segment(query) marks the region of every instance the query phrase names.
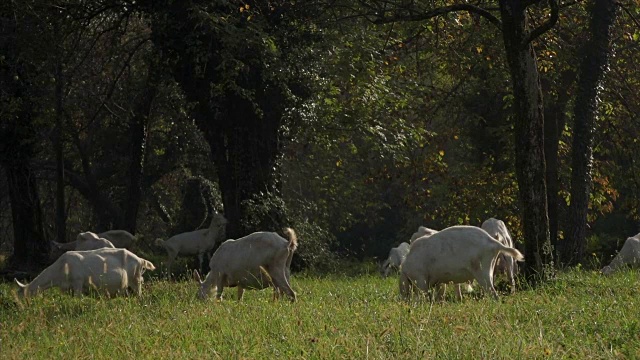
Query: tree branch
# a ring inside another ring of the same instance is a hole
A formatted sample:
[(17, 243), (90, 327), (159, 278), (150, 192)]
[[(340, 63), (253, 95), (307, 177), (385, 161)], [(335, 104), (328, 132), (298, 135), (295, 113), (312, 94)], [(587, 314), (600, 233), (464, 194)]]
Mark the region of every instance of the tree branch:
[(625, 5), (619, 2), (616, 4), (621, 8), (622, 8), (624, 12), (628, 15), (638, 28), (640, 28), (640, 23), (633, 15)]
[(526, 9), (527, 8), (533, 5), (540, 3), (543, 0), (524, 0), (522, 4), (522, 8)]
[(467, 4), (456, 4), (453, 5), (437, 8), (421, 14), (411, 15), (397, 15), (388, 17), (383, 14), (379, 14), (377, 20), (376, 18), (373, 22), (377, 24), (382, 24), (401, 21), (422, 21), (453, 12), (461, 11), (465, 11), (479, 15), (483, 17), (500, 29), (502, 28), (502, 24), (500, 20), (489, 11), (486, 9), (475, 5)]
[(557, 23), (559, 16), (559, 8), (557, 0), (549, 0), (551, 11), (551, 15), (549, 19), (544, 23), (538, 27), (529, 32), (525, 37), (522, 42), (522, 47), (525, 47), (534, 40), (549, 30)]

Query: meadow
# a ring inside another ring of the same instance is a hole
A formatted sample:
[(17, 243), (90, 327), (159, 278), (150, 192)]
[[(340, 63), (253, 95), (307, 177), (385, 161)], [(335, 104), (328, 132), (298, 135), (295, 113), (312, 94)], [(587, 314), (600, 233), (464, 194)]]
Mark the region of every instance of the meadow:
[(14, 284), (0, 284), (0, 359), (100, 359), (151, 358), (174, 359), (262, 359), (273, 358), (296, 359), (509, 359), (564, 358), (583, 359), (640, 358), (639, 275), (637, 271), (625, 271), (606, 278), (593, 271), (575, 270), (559, 274), (557, 279), (535, 289), (521, 289), (514, 295), (502, 294), (499, 303), (479, 293), (468, 294), (462, 302), (456, 301), (450, 288), (446, 303), (432, 303), (427, 300), (408, 303), (398, 300), (397, 277), (383, 279), (373, 272), (352, 277), (339, 275), (321, 276), (293, 274), (292, 285), (298, 294), (298, 302), (273, 301), (271, 290), (247, 291), (242, 302), (235, 301), (235, 289), (226, 289), (224, 301), (198, 301), (195, 296), (197, 284), (190, 281), (171, 281), (151, 278), (145, 283), (142, 298), (105, 298), (98, 296), (75, 298), (54, 288), (28, 301), (16, 299)]

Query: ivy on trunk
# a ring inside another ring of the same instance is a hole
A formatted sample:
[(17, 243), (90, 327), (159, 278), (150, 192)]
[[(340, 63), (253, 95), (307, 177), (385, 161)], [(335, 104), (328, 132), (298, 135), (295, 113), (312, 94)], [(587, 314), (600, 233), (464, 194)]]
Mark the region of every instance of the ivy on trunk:
[(553, 251), (550, 241), (545, 172), (544, 133), (544, 107), (535, 53), (531, 42), (553, 27), (558, 19), (559, 8), (555, 0), (549, 1), (551, 15), (547, 21), (535, 28), (531, 28), (526, 8), (537, 2), (525, 2), (518, 0), (500, 0), (500, 19), (491, 14), (493, 10), (466, 3), (451, 5), (420, 12), (405, 7), (393, 8), (386, 7), (374, 11), (377, 23), (385, 23), (403, 21), (422, 21), (453, 12), (464, 11), (483, 17), (500, 30), (503, 36), (504, 47), (512, 81), (512, 89), (515, 101), (514, 110), (515, 164), (519, 190), (519, 202), (522, 208), (522, 219), (525, 241), (525, 261), (523, 269), (526, 278), (533, 282), (550, 278), (554, 275)]
[(210, 146), (217, 173), (224, 206), (225, 215), (228, 219), (227, 232), (229, 237), (236, 237), (254, 229), (243, 229), (240, 224), (245, 215), (244, 203), (260, 193), (278, 193), (280, 185), (278, 175), (282, 144), (282, 126), (292, 99), (289, 80), (282, 69), (285, 65), (281, 60), (278, 39), (272, 33), (278, 30), (273, 26), (281, 21), (286, 4), (278, 8), (278, 12), (267, 10), (248, 15), (250, 9), (259, 9), (261, 4), (251, 2), (240, 12), (237, 7), (229, 4), (211, 4), (200, 1), (156, 3), (151, 11), (154, 44), (161, 49), (165, 60), (171, 65), (171, 70), (190, 102), (194, 104), (192, 114)]
[(609, 0), (594, 0), (591, 10), (590, 31), (590, 37), (584, 45), (584, 53), (581, 64), (574, 110), (574, 135), (572, 145), (572, 168), (571, 181), (570, 226), (566, 243), (562, 248), (561, 255), (562, 261), (568, 265), (575, 265), (583, 261), (586, 245), (586, 231), (588, 207), (592, 181), (593, 142), (595, 123), (599, 100), (598, 97), (604, 77), (608, 67), (611, 50), (610, 44), (616, 13), (616, 2)]

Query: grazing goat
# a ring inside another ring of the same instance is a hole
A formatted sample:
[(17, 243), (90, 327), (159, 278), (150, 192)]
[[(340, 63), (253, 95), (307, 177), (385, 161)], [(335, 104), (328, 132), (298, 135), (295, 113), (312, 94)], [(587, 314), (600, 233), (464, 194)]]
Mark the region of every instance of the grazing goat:
[(380, 273), (382, 277), (387, 277), (391, 271), (398, 271), (407, 254), (408, 254), (410, 245), (406, 242), (403, 242), (397, 247), (392, 248), (389, 252), (387, 259), (380, 265)]
[(96, 234), (91, 232), (83, 232), (78, 235), (76, 241), (76, 246), (75, 251), (79, 251), (92, 250), (103, 248), (116, 248), (109, 240), (100, 237)]
[(400, 285), (400, 293), (403, 298), (409, 299), (411, 292), (416, 290), (416, 287), (426, 292), (435, 285), (441, 285), (438, 298), (442, 297), (446, 284), (450, 282), (461, 284), (475, 279), (485, 291), (497, 299), (498, 295), (493, 286), (493, 272), (496, 259), (499, 254), (503, 253), (520, 261), (524, 260), (523, 255), (515, 248), (506, 247), (480, 228), (471, 226), (452, 226), (428, 237), (418, 238), (412, 245), (401, 268)]
[(122, 248), (131, 249), (132, 245), (137, 241), (137, 237), (133, 235), (127, 231), (123, 230), (110, 230), (97, 234), (100, 238), (104, 238), (108, 240), (117, 248)]
[(418, 231), (413, 234), (410, 239), (410, 243), (419, 238), (426, 235), (432, 235), (438, 232), (439, 231), (435, 230), (423, 226), (419, 226)]
[[(439, 231), (431, 229), (420, 225), (417, 232), (412, 235), (410, 242), (412, 243), (419, 238), (431, 236)], [(470, 282), (463, 284), (456, 284), (456, 294), (458, 299), (462, 301), (462, 293), (463, 293), (462, 289), (463, 285), (465, 288), (465, 292), (469, 293), (473, 291), (472, 281), (468, 281)]]
[(83, 232), (78, 234), (76, 240), (72, 242), (66, 243), (60, 243), (52, 241), (53, 246), (58, 250), (63, 251), (80, 251), (93, 250), (103, 248), (116, 248), (109, 240), (100, 237), (96, 234), (92, 232)]
[[(508, 247), (514, 247), (514, 243), (504, 222), (500, 219), (490, 218), (482, 223), (481, 228), (487, 232), (492, 237), (496, 239), (504, 245)], [(510, 289), (511, 293), (515, 293), (516, 289), (515, 276), (518, 270), (517, 263), (514, 259), (501, 253), (496, 262), (496, 266), (494, 270), (494, 274), (500, 272), (505, 273), (510, 284)]]
[(145, 270), (154, 270), (155, 266), (147, 260), (143, 259), (126, 249), (101, 248), (96, 250), (82, 251), (69, 251), (60, 256), (54, 263), (45, 269), (31, 282), (25, 285), (14, 279), (21, 291), (20, 295), (27, 297), (32, 296), (51, 287), (57, 287), (64, 291), (71, 289), (76, 297), (87, 293), (92, 289), (112, 295), (124, 293), (129, 287), (137, 296), (141, 295), (143, 279), (142, 275)]
[(216, 291), (216, 297), (219, 301), (222, 297), (223, 288), (238, 286), (238, 299), (241, 299), (245, 288), (261, 289), (270, 285), (274, 287), (276, 295), (284, 292), (292, 301), (296, 301), (296, 295), (290, 286), (290, 266), (293, 254), (297, 248), (297, 236), (293, 229), (287, 227), (284, 232), (288, 240), (273, 232), (256, 232), (236, 240), (231, 239), (224, 242), (211, 257), (210, 264), (210, 270), (203, 282), (199, 279), (200, 287), (198, 293), (199, 299), (205, 299), (212, 291)]
[[(272, 278), (267, 271), (262, 266), (257, 269), (249, 270), (248, 269), (245, 276), (238, 280), (237, 285), (228, 285), (225, 287), (237, 287), (237, 300), (241, 302), (245, 289), (253, 290), (261, 290), (271, 286), (274, 287), (274, 300), (280, 297), (281, 292), (278, 288), (274, 286)], [(194, 271), (194, 279), (202, 286), (203, 282), (198, 271)], [(290, 278), (290, 271), (288, 268), (286, 272), (287, 280), (288, 282)], [(204, 297), (198, 295), (202, 299), (206, 298), (206, 294)]]
[[(108, 231), (96, 234), (92, 232), (87, 232), (79, 233), (75, 241), (64, 243), (59, 243), (55, 241), (52, 241), (52, 249), (56, 258), (63, 252), (73, 250), (77, 251), (98, 249), (103, 247), (116, 248), (125, 248), (130, 249), (136, 238), (134, 235), (124, 230), (110, 230)], [(95, 241), (95, 239), (100, 239), (99, 241)], [(105, 242), (106, 239), (109, 243)]]
[(623, 246), (619, 252), (614, 258), (609, 265), (605, 266), (601, 271), (604, 275), (609, 275), (622, 268), (628, 266), (634, 268), (640, 267), (640, 233), (632, 237), (627, 238)]
[(164, 242), (160, 237), (155, 242), (157, 246), (164, 247), (168, 254), (167, 269), (169, 274), (171, 274), (171, 266), (175, 259), (179, 255), (197, 255), (199, 260), (199, 269), (202, 269), (204, 264), (204, 255), (212, 251), (216, 243), (224, 239), (226, 231), (227, 219), (221, 214), (214, 214), (208, 229), (202, 229), (175, 235)]

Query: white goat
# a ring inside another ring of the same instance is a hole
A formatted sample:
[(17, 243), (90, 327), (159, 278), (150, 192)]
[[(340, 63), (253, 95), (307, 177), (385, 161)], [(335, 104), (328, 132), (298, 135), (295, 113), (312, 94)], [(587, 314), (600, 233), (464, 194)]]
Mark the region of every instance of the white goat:
[(297, 248), (297, 237), (293, 229), (287, 228), (283, 231), (289, 240), (284, 239), (276, 233), (270, 232), (256, 232), (236, 240), (231, 239), (224, 242), (211, 257), (210, 264), (210, 270), (203, 282), (198, 278), (200, 285), (198, 293), (198, 298), (205, 299), (215, 289), (217, 299), (221, 300), (224, 287), (231, 287), (238, 286), (238, 299), (240, 300), (245, 289), (260, 289), (270, 285), (275, 288), (275, 295), (284, 292), (292, 301), (296, 301), (296, 295), (290, 286), (290, 266), (293, 254)]
[(622, 268), (628, 266), (634, 268), (640, 267), (640, 233), (632, 237), (627, 238), (623, 246), (619, 252), (614, 258), (609, 265), (605, 266), (601, 271), (604, 275), (609, 275)]
[[(514, 243), (504, 222), (500, 219), (490, 218), (482, 223), (481, 228), (486, 231), (489, 235), (497, 240), (507, 247), (514, 247)], [(511, 257), (501, 253), (496, 262), (496, 266), (494, 270), (494, 273), (500, 272), (505, 273), (510, 284), (510, 289), (511, 293), (515, 293), (516, 290), (515, 275), (518, 269), (516, 261)]]
[(423, 226), (419, 226), (418, 230), (412, 235), (410, 239), (410, 243), (419, 238), (426, 235), (432, 235), (438, 232), (439, 231), (435, 230)]
[(397, 247), (392, 248), (389, 252), (387, 259), (380, 265), (380, 273), (382, 277), (387, 277), (391, 271), (395, 271), (399, 270), (401, 265), (409, 251), (410, 244), (406, 242), (403, 242)]
[(60, 243), (52, 241), (53, 246), (59, 250), (64, 251), (80, 251), (93, 250), (103, 248), (116, 248), (109, 240), (100, 237), (96, 234), (92, 232), (83, 232), (78, 234), (76, 240), (72, 242), (66, 243)]
[(155, 270), (154, 264), (125, 249), (102, 248), (97, 250), (81, 251), (69, 251), (60, 256), (54, 263), (45, 269), (30, 283), (25, 285), (15, 279), (21, 290), (20, 295), (27, 297), (32, 296), (51, 287), (57, 287), (64, 291), (71, 289), (76, 297), (86, 293), (92, 289), (106, 292), (109, 296), (124, 293), (129, 287), (137, 296), (141, 295), (143, 279), (142, 275), (145, 270)]
[[(431, 236), (439, 231), (431, 229), (420, 225), (417, 232), (412, 235), (410, 242), (412, 243), (419, 238)], [(458, 299), (462, 301), (462, 296), (463, 292), (462, 288), (465, 287), (465, 292), (469, 293), (473, 291), (472, 282), (474, 281), (470, 281), (464, 284), (455, 284), (456, 288), (456, 294)]]
[[(78, 234), (76, 240), (66, 243), (59, 243), (55, 241), (51, 241), (53, 250), (60, 251), (55, 255), (59, 256), (63, 252), (73, 250), (77, 251), (97, 249), (102, 247), (115, 248), (125, 248), (129, 249), (136, 240), (136, 237), (130, 233), (124, 230), (110, 230), (97, 234), (90, 232), (83, 232)], [(96, 242), (95, 239), (101, 239)], [(87, 241), (83, 244), (80, 244), (84, 241)], [(94, 234), (91, 236), (86, 234)]]
[(475, 279), (486, 292), (492, 294), (497, 300), (498, 296), (493, 286), (493, 272), (496, 259), (501, 252), (520, 261), (525, 259), (517, 249), (504, 246), (485, 231), (480, 228), (471, 226), (453, 226), (427, 237), (420, 238), (413, 242), (401, 268), (400, 285), (400, 293), (405, 299), (409, 299), (411, 292), (416, 290), (416, 287), (426, 292), (434, 286), (440, 284), (441, 286), (438, 298), (442, 297), (447, 283), (451, 282), (459, 284), (470, 281)]
[(127, 231), (123, 230), (110, 230), (97, 234), (100, 238), (104, 238), (108, 240), (117, 248), (124, 248), (131, 249), (132, 245), (137, 241), (137, 237), (133, 235)]
[(213, 250), (216, 243), (223, 240), (225, 236), (227, 220), (222, 214), (214, 214), (208, 229), (202, 229), (175, 235), (165, 241), (159, 238), (155, 240), (156, 245), (164, 247), (168, 254), (167, 268), (170, 275), (171, 273), (171, 266), (175, 259), (179, 255), (198, 255), (200, 270), (203, 267), (205, 254)]
[(79, 251), (92, 250), (103, 248), (116, 248), (109, 240), (100, 237), (96, 234), (92, 232), (83, 232), (78, 235), (76, 241), (76, 246), (75, 251)]

